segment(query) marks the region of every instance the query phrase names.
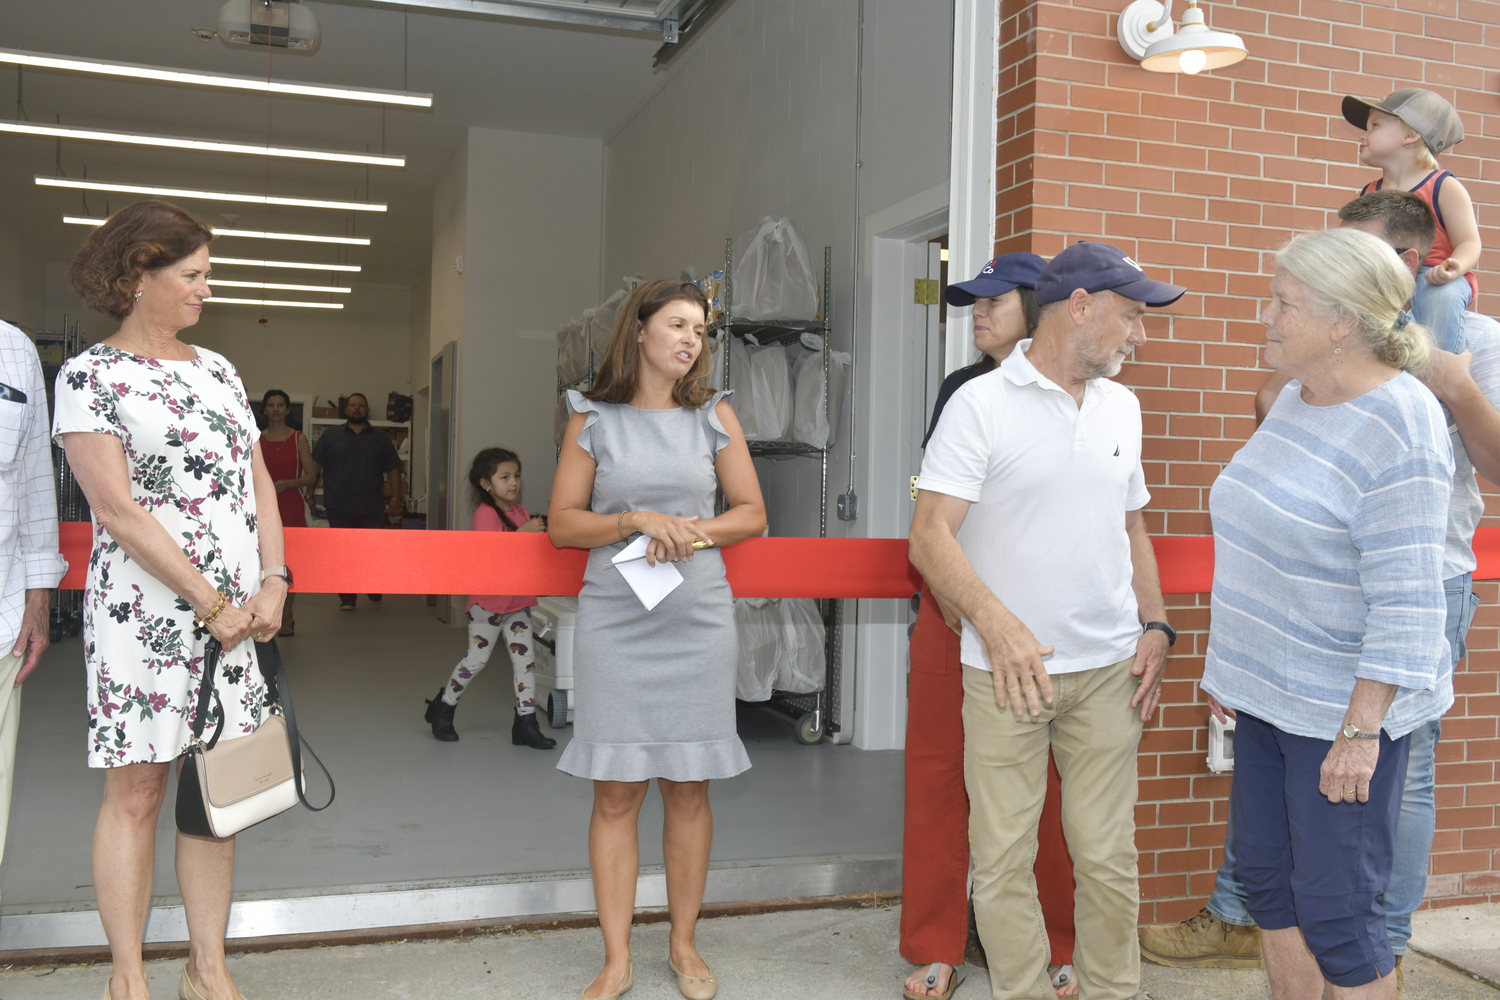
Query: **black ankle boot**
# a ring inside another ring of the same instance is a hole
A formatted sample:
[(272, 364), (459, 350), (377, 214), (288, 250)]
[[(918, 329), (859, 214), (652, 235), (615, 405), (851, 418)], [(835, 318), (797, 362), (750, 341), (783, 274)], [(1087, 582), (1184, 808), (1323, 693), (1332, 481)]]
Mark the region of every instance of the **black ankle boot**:
[(536, 714), (521, 715), (518, 709), (513, 721), (512, 734), (512, 744), (519, 746), (528, 746), (535, 749), (553, 749), (556, 745), (556, 740), (543, 735), (540, 730)]
[(434, 738), (443, 742), (456, 742), (460, 738), (452, 725), (457, 705), (448, 705), (443, 699), (443, 691), (441, 687), (436, 697), (426, 702), (428, 707), (425, 714), (425, 720), (431, 725)]

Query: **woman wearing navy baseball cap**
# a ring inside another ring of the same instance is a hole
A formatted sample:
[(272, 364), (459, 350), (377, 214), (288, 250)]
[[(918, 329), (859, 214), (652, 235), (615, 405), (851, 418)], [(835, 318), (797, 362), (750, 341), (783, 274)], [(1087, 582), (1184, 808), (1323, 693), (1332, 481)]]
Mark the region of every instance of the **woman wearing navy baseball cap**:
[[(962, 672), (956, 616), (951, 628), (931, 591), (924, 584), (917, 623), (911, 638), (905, 769), (906, 808), (903, 847), (903, 906), (900, 930), (900, 954), (921, 967), (906, 979), (904, 994), (909, 998), (950, 997), (965, 975), (963, 963), (968, 936), (968, 802), (963, 773)], [(936, 427), (946, 403), (962, 384), (990, 372), (1037, 328), (1039, 310), (1034, 289), (1046, 260), (1032, 253), (1009, 253), (988, 262), (973, 280), (946, 286), (948, 305), (973, 308), (974, 342), (981, 356), (975, 363), (950, 373), (941, 386), (923, 446)], [(1073, 940), (1071, 864), (1062, 834), (1059, 778), (1053, 765), (1040, 826), (1036, 875), (1057, 971), (1053, 979), (1061, 995), (1077, 994), (1070, 967)]]

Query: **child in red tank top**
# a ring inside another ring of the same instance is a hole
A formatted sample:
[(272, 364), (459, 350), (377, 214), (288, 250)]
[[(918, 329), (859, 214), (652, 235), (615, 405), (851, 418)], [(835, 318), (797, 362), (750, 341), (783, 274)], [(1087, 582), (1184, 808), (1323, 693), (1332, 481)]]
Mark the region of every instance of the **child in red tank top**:
[(1447, 151), (1464, 137), (1462, 122), (1450, 104), (1431, 91), (1408, 87), (1377, 103), (1345, 96), (1342, 110), (1346, 119), (1365, 132), (1360, 141), (1360, 163), (1383, 170), (1383, 177), (1362, 187), (1361, 194), (1391, 185), (1418, 195), (1432, 208), (1437, 222), (1437, 238), (1419, 273), (1411, 306), (1414, 319), (1432, 331), (1438, 346), (1455, 353), (1464, 350), (1464, 313), (1476, 300), (1479, 286), (1473, 272), (1483, 250), (1472, 200), (1459, 179), (1438, 165), (1434, 155)]

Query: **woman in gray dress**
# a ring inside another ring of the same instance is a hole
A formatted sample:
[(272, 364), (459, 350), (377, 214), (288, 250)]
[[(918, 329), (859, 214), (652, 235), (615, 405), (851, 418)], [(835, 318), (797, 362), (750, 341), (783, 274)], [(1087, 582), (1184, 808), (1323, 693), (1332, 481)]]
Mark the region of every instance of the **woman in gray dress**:
[[(589, 845), (593, 882), (605, 947), (605, 968), (580, 995), (581, 1000), (615, 999), (634, 984), (629, 942), (639, 864), (638, 817), (651, 777), (657, 779), (665, 811), (663, 840), (671, 929), (668, 964), (686, 998), (709, 1000), (718, 984), (695, 947), (695, 924), (702, 902), (712, 836), (707, 782), (743, 772), (751, 765), (736, 732), (734, 688), (738, 649), (732, 599), (721, 555), (716, 547), (760, 535), (766, 523), (762, 496), (744, 436), (724, 393), (709, 389), (710, 355), (704, 348), (706, 302), (697, 285), (656, 279), (638, 287), (619, 314), (593, 387), (588, 393), (569, 392), (572, 413), (560, 454), (549, 509), (549, 535), (556, 546), (591, 548), (579, 605), (574, 647), (577, 706), (573, 735), (558, 769), (595, 781)], [(650, 537), (646, 559), (674, 563), (685, 580), (649, 612), (610, 561), (636, 533)], [(714, 517), (715, 488), (722, 489), (729, 509)]]

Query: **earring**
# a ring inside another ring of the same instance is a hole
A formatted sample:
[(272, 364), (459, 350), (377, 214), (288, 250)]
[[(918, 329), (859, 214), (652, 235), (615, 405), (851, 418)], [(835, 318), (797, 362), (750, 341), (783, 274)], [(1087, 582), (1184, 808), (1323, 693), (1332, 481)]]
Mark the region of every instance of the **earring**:
[(1333, 353), (1336, 355), (1340, 355), (1341, 353), (1341, 348), (1337, 347), (1336, 346)]
[(134, 293), (134, 300), (139, 301), (142, 296), (142, 290), (138, 289)]

